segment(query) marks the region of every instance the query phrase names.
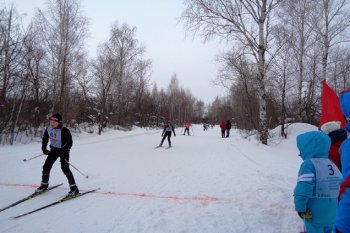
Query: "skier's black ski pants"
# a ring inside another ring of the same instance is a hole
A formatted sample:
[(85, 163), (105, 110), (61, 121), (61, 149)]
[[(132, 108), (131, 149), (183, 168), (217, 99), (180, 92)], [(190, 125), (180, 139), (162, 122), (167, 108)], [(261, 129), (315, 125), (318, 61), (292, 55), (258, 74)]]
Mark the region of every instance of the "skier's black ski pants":
[(189, 128), (185, 128), (184, 135), (186, 134), (186, 131), (188, 135), (190, 135), (189, 130)]
[(225, 129), (223, 130), (221, 130), (221, 132), (222, 138), (225, 138)]
[(42, 183), (47, 184), (48, 184), (49, 180), (50, 172), (53, 165), (58, 158), (60, 158), (61, 166), (61, 168), (63, 172), (66, 176), (68, 180), (70, 186), (74, 186), (75, 184), (75, 180), (73, 175), (69, 167), (69, 165), (66, 161), (70, 162), (69, 161), (69, 151), (65, 151), (63, 152), (59, 150), (51, 148), (51, 152), (50, 155), (48, 155), (46, 160), (43, 166), (42, 179)]
[(161, 145), (162, 145), (166, 137), (167, 137), (169, 145), (170, 147), (171, 145), (171, 140), (170, 142), (171, 135), (171, 131), (166, 131), (164, 135), (160, 144)]

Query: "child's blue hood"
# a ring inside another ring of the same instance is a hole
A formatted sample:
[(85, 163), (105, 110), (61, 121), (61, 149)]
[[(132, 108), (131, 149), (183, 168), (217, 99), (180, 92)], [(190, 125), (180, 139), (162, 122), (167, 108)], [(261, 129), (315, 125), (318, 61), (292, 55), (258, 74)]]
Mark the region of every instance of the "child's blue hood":
[(300, 154), (303, 160), (305, 160), (313, 158), (328, 158), (329, 150), (331, 145), (331, 141), (329, 137), (329, 136), (322, 132), (316, 131), (312, 131), (310, 132), (304, 133), (297, 136), (297, 146), (300, 152)]
[(346, 117), (350, 117), (350, 90), (346, 90), (339, 94), (339, 98), (341, 107), (343, 113)]

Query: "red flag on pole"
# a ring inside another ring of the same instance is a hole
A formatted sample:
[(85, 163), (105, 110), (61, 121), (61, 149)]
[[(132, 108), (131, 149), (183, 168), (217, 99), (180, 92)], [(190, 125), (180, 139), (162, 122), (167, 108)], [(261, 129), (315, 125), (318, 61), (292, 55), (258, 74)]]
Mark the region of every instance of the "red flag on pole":
[(325, 123), (333, 121), (337, 121), (341, 122), (341, 128), (344, 128), (346, 124), (346, 119), (345, 121), (344, 116), (341, 110), (339, 98), (332, 88), (330, 88), (327, 84), (325, 80), (323, 81), (322, 96), (322, 102), (321, 115), (320, 119), (319, 126), (320, 127)]

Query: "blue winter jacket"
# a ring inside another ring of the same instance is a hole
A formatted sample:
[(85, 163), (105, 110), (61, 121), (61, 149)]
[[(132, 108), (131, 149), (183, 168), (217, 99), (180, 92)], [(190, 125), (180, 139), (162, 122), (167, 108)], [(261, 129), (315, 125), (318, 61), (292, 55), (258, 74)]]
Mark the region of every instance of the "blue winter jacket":
[[(336, 229), (342, 232), (347, 233), (345, 232), (350, 232), (350, 188), (346, 188), (344, 193), (341, 198), (341, 201), (340, 201), (335, 225)], [(342, 170), (343, 178), (343, 182), (348, 179), (349, 179), (350, 173), (350, 139), (348, 139), (342, 143), (340, 150), (342, 155), (341, 158)]]
[[(301, 165), (298, 175), (298, 181), (294, 191), (294, 201), (296, 212), (302, 212), (311, 211), (312, 215), (311, 223), (315, 225), (327, 226), (333, 225), (336, 217), (338, 201), (337, 197), (331, 198), (322, 198), (316, 197), (316, 169), (311, 159), (316, 158), (321, 158), (328, 159), (328, 154), (331, 144), (330, 138), (324, 133), (316, 131), (312, 131), (299, 135), (297, 138), (297, 146), (300, 152), (303, 162)], [(337, 169), (334, 164), (335, 169)]]
[(344, 115), (345, 116), (349, 118), (350, 118), (350, 90), (348, 90), (343, 92), (339, 95), (339, 99), (342, 111)]
[[(337, 215), (336, 219), (335, 228), (340, 231), (344, 233), (350, 232), (350, 189), (348, 184), (343, 194), (340, 201)], [(340, 148), (341, 158), (342, 169), (343, 181), (341, 182), (349, 182), (350, 176), (350, 140), (349, 138), (343, 142)], [(348, 90), (343, 92), (339, 95), (340, 101), (341, 106), (343, 114), (348, 118), (350, 118), (350, 91)], [(345, 129), (350, 132), (350, 124), (348, 123)]]

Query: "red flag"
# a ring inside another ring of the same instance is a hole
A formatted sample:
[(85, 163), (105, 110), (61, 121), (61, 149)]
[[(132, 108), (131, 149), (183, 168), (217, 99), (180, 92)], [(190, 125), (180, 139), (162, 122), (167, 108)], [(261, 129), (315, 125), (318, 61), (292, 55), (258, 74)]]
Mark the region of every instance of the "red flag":
[(320, 127), (325, 123), (333, 121), (340, 121), (341, 123), (341, 128), (344, 128), (346, 124), (346, 119), (345, 121), (344, 116), (341, 110), (339, 98), (335, 92), (328, 86), (325, 80), (323, 81), (322, 96), (322, 102), (321, 115), (320, 119), (319, 126)]

